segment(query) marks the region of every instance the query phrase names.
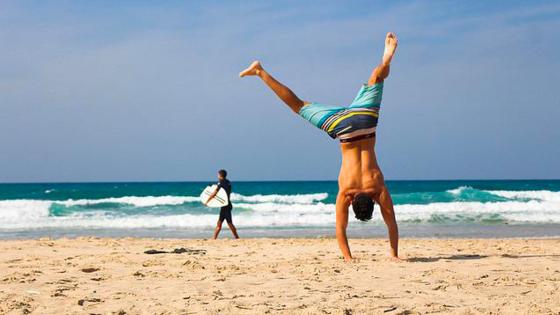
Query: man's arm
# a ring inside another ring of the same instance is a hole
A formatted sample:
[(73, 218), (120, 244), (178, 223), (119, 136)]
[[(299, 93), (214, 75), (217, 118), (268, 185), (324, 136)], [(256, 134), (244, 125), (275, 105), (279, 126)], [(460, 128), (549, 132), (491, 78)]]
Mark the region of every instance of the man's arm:
[(344, 257), (345, 261), (351, 261), (352, 258), (346, 234), (346, 231), (348, 223), (348, 210), (349, 204), (345, 195), (340, 193), (339, 193), (337, 197), (336, 204), (336, 236), (338, 243), (340, 249)]
[(398, 245), (399, 237), (398, 228), (393, 207), (393, 203), (390, 195), (388, 190), (384, 184), (378, 196), (378, 202), (380, 206), (382, 215), (386, 225), (387, 225), (390, 243), (391, 249), (390, 253), (392, 258), (398, 259)]
[(217, 194), (220, 188), (219, 185), (215, 190), (209, 197), (204, 204), (207, 205)]

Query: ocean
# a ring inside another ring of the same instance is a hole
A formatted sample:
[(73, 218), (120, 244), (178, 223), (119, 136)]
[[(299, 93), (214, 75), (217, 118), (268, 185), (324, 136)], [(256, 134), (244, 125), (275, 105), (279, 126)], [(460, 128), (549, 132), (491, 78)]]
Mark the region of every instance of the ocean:
[[(218, 217), (219, 209), (203, 207), (198, 197), (203, 188), (213, 182), (164, 182), (120, 183), (52, 183), (30, 184), (0, 184), (0, 239), (19, 238), (97, 236), (119, 237), (124, 236), (198, 238), (210, 237)], [(463, 181), (387, 181), (392, 196), (401, 236), (446, 238), (451, 237), (560, 237), (560, 180), (467, 180)], [(334, 237), (336, 181), (287, 181), (233, 182), (233, 217), (241, 237)], [(351, 217), (349, 231), (350, 237), (385, 237), (386, 231), (377, 205), (371, 222), (360, 222)], [(221, 236), (230, 237), (228, 229), (224, 226)]]

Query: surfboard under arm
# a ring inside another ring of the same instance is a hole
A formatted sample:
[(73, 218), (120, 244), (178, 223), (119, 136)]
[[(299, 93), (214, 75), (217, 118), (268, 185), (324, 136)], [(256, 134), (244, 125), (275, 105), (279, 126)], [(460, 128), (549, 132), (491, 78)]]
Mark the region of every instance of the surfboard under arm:
[(202, 203), (207, 203), (207, 207), (223, 207), (229, 205), (229, 200), (226, 191), (221, 187), (216, 194), (212, 199), (208, 201), (209, 197), (215, 192), (218, 187), (217, 185), (212, 185), (205, 188), (201, 194), (200, 199)]

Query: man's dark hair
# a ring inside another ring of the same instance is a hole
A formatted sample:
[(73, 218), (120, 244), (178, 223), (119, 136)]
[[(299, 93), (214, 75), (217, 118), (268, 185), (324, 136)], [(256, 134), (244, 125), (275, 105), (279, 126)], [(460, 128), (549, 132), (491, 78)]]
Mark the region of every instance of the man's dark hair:
[(218, 172), (221, 177), (226, 178), (227, 176), (227, 171), (223, 169), (220, 169)]
[(374, 203), (371, 197), (364, 193), (360, 193), (355, 195), (352, 202), (352, 206), (356, 219), (363, 221), (371, 220), (374, 206)]

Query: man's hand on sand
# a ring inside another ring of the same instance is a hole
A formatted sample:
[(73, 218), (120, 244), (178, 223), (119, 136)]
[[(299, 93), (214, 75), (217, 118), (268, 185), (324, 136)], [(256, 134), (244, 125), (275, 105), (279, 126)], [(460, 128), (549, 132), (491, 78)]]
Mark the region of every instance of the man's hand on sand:
[(345, 263), (353, 263), (358, 262), (358, 259), (350, 257), (345, 257), (343, 258)]

